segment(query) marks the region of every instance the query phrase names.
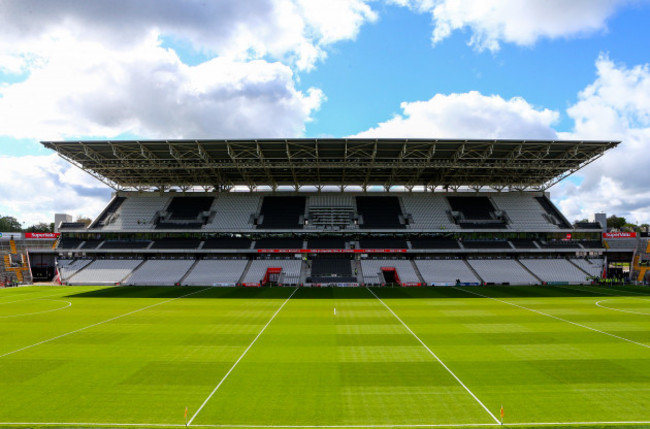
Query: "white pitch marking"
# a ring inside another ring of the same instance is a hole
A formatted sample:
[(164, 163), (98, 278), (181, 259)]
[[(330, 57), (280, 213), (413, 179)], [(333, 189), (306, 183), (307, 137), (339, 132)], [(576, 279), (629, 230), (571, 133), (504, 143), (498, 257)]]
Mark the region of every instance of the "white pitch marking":
[(205, 400), (199, 408), (187, 423), (187, 426), (191, 425), (193, 421), (212, 397), (217, 391), (226, 379), (246, 354), (269, 325), (286, 304), (292, 297), (298, 289), (297, 287), (276, 311), (265, 325), (249, 345), (240, 356)]
[(429, 353), (453, 376), (456, 380), (481, 406), (494, 420), (496, 424), (500, 424), (500, 422), (497, 418), (485, 405), (451, 370), (412, 330), (408, 326), (405, 322), (400, 319), (386, 303), (382, 300), (369, 288), (367, 289), (380, 303), (384, 305), (395, 318), (408, 330)]
[(43, 314), (58, 311), (69, 307), (73, 304), (71, 302), (63, 300), (49, 299), (51, 300), (43, 300), (46, 301), (51, 301), (64, 302), (68, 304), (68, 305), (61, 307), (49, 310), (42, 311), (29, 313), (22, 313), (11, 315), (4, 316), (0, 316), (0, 319), (11, 318), (26, 316), (31, 315)]
[[(588, 291), (586, 292), (596, 293), (598, 292), (593, 292), (588, 289), (577, 289), (579, 288), (557, 285), (552, 286), (563, 289), (568, 289), (583, 292)], [(647, 297), (648, 295), (636, 292), (624, 290), (619, 291), (625, 293), (630, 293), (636, 295), (645, 296)], [(606, 290), (612, 293), (612, 290), (606, 288), (594, 286), (586, 286), (589, 288), (593, 289)], [(625, 295), (608, 293), (604, 295), (619, 297), (625, 297)], [(641, 299), (643, 298), (638, 298)]]
[(138, 312), (164, 304), (171, 301), (189, 296), (205, 291), (210, 288), (205, 288), (191, 293), (190, 293), (155, 304), (132, 311), (106, 320), (93, 324), (87, 326), (76, 330), (32, 344), (6, 353), (1, 355), (0, 354), (0, 358), (26, 350), (36, 346), (50, 342), (55, 340), (90, 328), (96, 326), (134, 314)]
[[(457, 427), (486, 427), (501, 426), (494, 423), (467, 423), (465, 424), (402, 424), (336, 425), (270, 425), (218, 424), (201, 424), (193, 425), (193, 427), (220, 428), (230, 427), (243, 428), (357, 428), (434, 428)], [(0, 422), (0, 426), (60, 426), (85, 427), (185, 427), (184, 424), (137, 423), (102, 423), (60, 422)], [(528, 423), (522, 422), (512, 423), (508, 423), (507, 426), (558, 426), (581, 425), (619, 425), (642, 424), (650, 424), (650, 421), (586, 421), (584, 422), (532, 422)]]
[[(62, 295), (61, 292), (64, 294), (68, 292), (67, 290), (63, 290), (63, 291), (59, 290), (59, 292), (54, 294), (47, 295), (34, 297), (31, 298), (14, 300), (15, 301), (0, 302), (0, 306), (1, 305), (17, 302), (22, 302), (39, 299), (45, 298), (53, 296)], [(31, 292), (27, 294), (22, 294), (25, 295), (30, 295), (38, 292)]]
[(584, 325), (574, 322), (537, 310), (526, 307), (513, 303), (505, 301), (475, 292), (464, 289), (460, 289), (455, 287), (453, 288), (472, 294), (497, 301), (506, 304), (510, 305), (533, 312), (542, 315), (561, 321), (593, 331), (632, 343), (646, 348), (650, 348), (650, 345), (638, 342), (610, 333), (603, 331)]
[[(611, 298), (609, 299), (601, 300), (595, 303), (598, 307), (609, 310), (622, 312), (634, 314), (645, 315), (650, 315), (650, 313), (632, 311), (630, 310), (619, 309), (605, 306), (604, 305), (600, 305), (600, 303), (610, 301), (614, 301), (615, 299), (616, 298)], [(632, 299), (636, 299), (644, 301), (648, 301), (647, 300), (639, 299), (641, 298), (632, 297)]]

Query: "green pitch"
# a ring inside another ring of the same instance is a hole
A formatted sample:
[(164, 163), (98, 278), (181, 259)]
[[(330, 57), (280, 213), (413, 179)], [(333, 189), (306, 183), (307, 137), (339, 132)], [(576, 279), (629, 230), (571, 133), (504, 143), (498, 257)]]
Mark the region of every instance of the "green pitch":
[(541, 287), (399, 288), (311, 289), (27, 287), (0, 290), (0, 426), (124, 426), (161, 427), (170, 426), (225, 427), (347, 426), (414, 427), (498, 426), (503, 405), (505, 425), (528, 426), (650, 426), (650, 289), (641, 287)]

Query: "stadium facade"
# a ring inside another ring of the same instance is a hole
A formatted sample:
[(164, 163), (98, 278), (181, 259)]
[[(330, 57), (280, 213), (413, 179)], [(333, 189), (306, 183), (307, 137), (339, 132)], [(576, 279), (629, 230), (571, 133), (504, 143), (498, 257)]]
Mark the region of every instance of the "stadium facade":
[(406, 286), (472, 284), (510, 284), (585, 283), (607, 274), (608, 259), (640, 262), (644, 257), (637, 240), (614, 250), (603, 237), (603, 225), (594, 223), (572, 225), (549, 199), (548, 188), (593, 161), (619, 143), (610, 141), (383, 139), (262, 139), (254, 140), (91, 141), (41, 142), (45, 146), (114, 189), (113, 198), (89, 227), (71, 222), (60, 224), (61, 234), (55, 247), (58, 274), (63, 284), (84, 284), (256, 286), (266, 285), (345, 286), (394, 284)]

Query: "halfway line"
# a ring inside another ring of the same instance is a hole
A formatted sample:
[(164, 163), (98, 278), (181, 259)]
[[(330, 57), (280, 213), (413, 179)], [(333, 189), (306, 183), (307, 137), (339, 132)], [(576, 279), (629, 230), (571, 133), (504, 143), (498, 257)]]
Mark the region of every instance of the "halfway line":
[(273, 320), (280, 311), (292, 297), (298, 289), (297, 287), (276, 311), (269, 320), (233, 365), (205, 400), (196, 412), (190, 419), (187, 423), (187, 426), (191, 425), (193, 421), (212, 397), (217, 391), (229, 375), (247, 353), (261, 335)]
[(87, 326), (76, 330), (32, 344), (6, 353), (1, 355), (0, 354), (0, 358), (43, 344), (50, 342), (55, 340), (90, 328), (96, 326), (115, 320), (119, 319), (138, 312), (164, 304), (172, 301), (199, 293), (210, 288), (205, 288), (200, 290), (161, 302), (135, 310), (109, 319), (93, 324)]
[(497, 424), (501, 423), (499, 419), (483, 404), (481, 400), (476, 397), (476, 396), (445, 364), (417, 335), (407, 326), (403, 320), (398, 317), (388, 305), (382, 300), (369, 288), (367, 289), (380, 303), (384, 305), (395, 318), (408, 330), (429, 353), (450, 373), (453, 377), (481, 406), (494, 420)]
[(475, 292), (470, 291), (465, 289), (454, 287), (455, 289), (463, 291), (471, 294), (490, 299), (506, 304), (530, 311), (535, 313), (555, 319), (561, 321), (586, 329), (606, 335), (628, 342), (647, 348), (650, 348), (650, 345), (638, 342), (610, 333), (603, 331), (584, 325), (556, 316), (537, 310), (533, 309), (513, 303), (488, 296)]

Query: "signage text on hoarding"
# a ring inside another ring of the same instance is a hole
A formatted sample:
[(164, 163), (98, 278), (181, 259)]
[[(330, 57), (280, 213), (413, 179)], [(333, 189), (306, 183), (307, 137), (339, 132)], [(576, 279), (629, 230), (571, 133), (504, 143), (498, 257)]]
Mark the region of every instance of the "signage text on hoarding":
[(636, 232), (604, 232), (603, 234), (603, 238), (611, 239), (618, 238), (636, 238), (637, 236)]

